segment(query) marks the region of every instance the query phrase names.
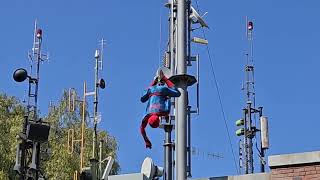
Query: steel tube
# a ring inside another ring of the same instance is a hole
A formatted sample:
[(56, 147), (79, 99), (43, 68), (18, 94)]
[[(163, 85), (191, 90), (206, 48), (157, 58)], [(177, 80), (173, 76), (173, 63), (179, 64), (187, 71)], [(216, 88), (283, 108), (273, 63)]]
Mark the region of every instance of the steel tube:
[[(181, 95), (176, 101), (176, 180), (186, 180), (186, 148), (187, 122), (186, 124), (187, 118), (187, 81), (182, 80), (177, 83), (177, 87), (181, 94)], [(186, 74), (186, 53), (187, 49), (186, 34), (187, 29), (186, 24), (186, 0), (177, 0), (177, 75)]]

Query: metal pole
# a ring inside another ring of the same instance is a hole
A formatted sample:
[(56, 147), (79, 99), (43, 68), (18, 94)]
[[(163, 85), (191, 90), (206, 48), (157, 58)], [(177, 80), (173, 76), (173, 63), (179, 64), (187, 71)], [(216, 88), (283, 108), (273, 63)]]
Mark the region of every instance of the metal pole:
[(265, 151), (261, 146), (261, 161), (260, 159), (261, 163), (260, 166), (261, 164), (260, 168), (262, 169), (260, 169), (263, 174), (265, 171), (265, 166), (263, 160), (264, 160), (265, 152), (263, 151)]
[(252, 113), (251, 109), (252, 111), (251, 105), (252, 105), (250, 101), (248, 102), (247, 103), (248, 118), (249, 128), (248, 126), (249, 134), (248, 151), (249, 170), (249, 173), (253, 173), (254, 169), (253, 164), (253, 149), (252, 140), (253, 136), (252, 125)]
[(167, 124), (164, 126), (165, 134), (165, 145), (164, 143), (165, 149), (165, 180), (173, 180), (172, 171), (173, 171), (172, 152), (172, 143), (171, 138), (172, 126), (171, 124)]
[(248, 134), (248, 124), (247, 113), (247, 109), (243, 109), (244, 117), (244, 139), (243, 143), (244, 153), (244, 159), (243, 163), (244, 161), (245, 174), (248, 174), (248, 142), (247, 144), (248, 137), (247, 132)]
[(102, 167), (103, 153), (103, 140), (100, 140), (99, 149), (99, 170), (98, 177), (100, 178), (102, 174)]
[[(164, 130), (165, 128), (165, 175), (164, 180), (173, 180), (173, 171), (174, 167), (173, 162), (173, 144), (171, 138), (173, 126), (172, 124), (172, 120), (175, 116), (174, 113), (173, 115), (169, 117), (169, 125), (165, 125)], [(175, 0), (171, 0), (170, 11), (170, 60), (170, 66), (171, 74), (174, 75), (176, 74), (176, 66), (175, 59), (176, 61), (176, 56), (175, 49), (176, 51), (175, 36), (175, 14), (174, 10), (175, 6)], [(176, 111), (175, 110), (175, 105), (174, 107), (175, 102), (175, 98), (171, 98), (173, 106), (171, 107), (173, 111), (172, 112)]]
[[(25, 139), (23, 139), (20, 148), (21, 146), (21, 151), (20, 168), (20, 175), (19, 179), (22, 180), (26, 179), (25, 178), (25, 173), (26, 167), (25, 167), (26, 151), (26, 143), (27, 143)], [(23, 132), (24, 136), (26, 134), (28, 121), (28, 115), (25, 115), (24, 117)], [(29, 85), (30, 87), (30, 84)]]
[(86, 82), (84, 82), (83, 100), (82, 109), (82, 116), (81, 133), (81, 141), (80, 162), (80, 172), (81, 172), (83, 167), (83, 163), (84, 159), (83, 160), (84, 152), (84, 139), (85, 123), (85, 112), (86, 96)]
[[(261, 152), (260, 157), (261, 155), (260, 166), (260, 170), (262, 173), (265, 172), (264, 158), (265, 156), (265, 150), (266, 149), (262, 148), (262, 141), (260, 144), (261, 151), (260, 149)], [(259, 110), (259, 116), (261, 119), (261, 117), (263, 113), (262, 114), (263, 107), (259, 107), (258, 110), (259, 108), (258, 112)], [(261, 137), (261, 132), (260, 135)]]
[(97, 142), (97, 121), (98, 103), (98, 88), (99, 84), (98, 82), (99, 60), (99, 56), (96, 56), (95, 59), (95, 77), (94, 94), (94, 129), (93, 136), (92, 153), (92, 157), (90, 161), (91, 163), (91, 168), (93, 179), (96, 179), (98, 175), (97, 170), (97, 164), (98, 160), (97, 159), (97, 148), (96, 150)]
[[(187, 121), (187, 83), (184, 79), (176, 83), (178, 89), (181, 93), (181, 97), (177, 98), (176, 105), (176, 163), (176, 180), (186, 180), (186, 149)], [(177, 75), (186, 74), (186, 44), (187, 46), (186, 37), (187, 31), (186, 24), (186, 0), (177, 0)]]
[(94, 92), (95, 90), (94, 97), (94, 128), (93, 139), (93, 143), (92, 158), (95, 159), (97, 154), (96, 150), (97, 140), (97, 120), (98, 104), (98, 67), (99, 69), (98, 61), (99, 57), (96, 57), (95, 74), (95, 79)]
[(188, 106), (188, 111), (187, 128), (187, 153), (188, 151), (187, 162), (188, 162), (187, 165), (188, 165), (187, 172), (187, 177), (192, 177), (191, 172), (191, 106)]
[(174, 35), (175, 31), (175, 25), (174, 8), (174, 3), (175, 5), (174, 1), (176, 0), (172, 0), (170, 15), (170, 67), (172, 75), (176, 74), (175, 73), (175, 43), (174, 38), (175, 40), (174, 36), (175, 37)]
[[(36, 72), (35, 91), (35, 96), (34, 101), (35, 99), (34, 115), (34, 119), (32, 119), (36, 122), (38, 122), (37, 109), (38, 94), (39, 84), (38, 85), (39, 81), (40, 68), (41, 56), (41, 48), (42, 38), (39, 39), (39, 44), (37, 56), (37, 68)], [(39, 177), (40, 161), (40, 143), (37, 143), (36, 146), (36, 165), (37, 169), (36, 174), (36, 179), (40, 178)], [(34, 142), (33, 144), (35, 144)]]

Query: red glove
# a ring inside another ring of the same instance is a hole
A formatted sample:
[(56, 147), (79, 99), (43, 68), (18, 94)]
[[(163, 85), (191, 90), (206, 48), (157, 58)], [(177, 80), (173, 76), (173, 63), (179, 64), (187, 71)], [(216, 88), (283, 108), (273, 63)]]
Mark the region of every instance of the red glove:
[(155, 80), (157, 79), (153, 80), (151, 84), (150, 83), (149, 87), (154, 86), (157, 84), (157, 80)]
[(174, 86), (174, 82), (173, 84), (168, 78), (167, 80), (166, 76), (162, 76), (164, 77), (162, 78), (170, 89), (172, 87)]
[(150, 141), (146, 141), (145, 144), (146, 144), (146, 148), (152, 149), (152, 145)]

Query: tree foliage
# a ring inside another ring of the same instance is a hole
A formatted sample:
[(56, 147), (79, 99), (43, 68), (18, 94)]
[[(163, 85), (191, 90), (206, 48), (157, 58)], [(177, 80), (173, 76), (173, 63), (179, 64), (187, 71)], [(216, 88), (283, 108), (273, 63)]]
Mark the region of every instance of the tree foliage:
[[(81, 135), (81, 125), (82, 109), (81, 111), (82, 101), (75, 101), (75, 111), (70, 112), (68, 109), (69, 103), (68, 93), (64, 92), (58, 103), (49, 107), (49, 112), (43, 119), (43, 121), (48, 122), (51, 128), (48, 143), (42, 144), (41, 151), (41, 168), (44, 176), (49, 179), (72, 179), (74, 172), (80, 170), (80, 142), (75, 142), (74, 146), (74, 150), (70, 155), (67, 150), (68, 146), (68, 131), (73, 128), (74, 132), (74, 140), (80, 139)], [(12, 169), (15, 163), (16, 147), (18, 142), (16, 138), (17, 134), (21, 132), (24, 113), (24, 109), (20, 102), (16, 98), (5, 95), (0, 95), (0, 179), (14, 179), (15, 174)], [(116, 174), (119, 172), (120, 168), (116, 155), (117, 145), (116, 139), (106, 131), (98, 131), (98, 140), (103, 140), (103, 157), (111, 156), (116, 159), (111, 173)], [(92, 139), (93, 131), (90, 127), (90, 116), (86, 108), (85, 114), (86, 118), (86, 126), (84, 135), (85, 139), (84, 167), (89, 167), (90, 163), (89, 162), (92, 152)]]
[(14, 179), (14, 173), (12, 170), (15, 163), (16, 148), (17, 142), (16, 136), (21, 130), (23, 119), (24, 113), (24, 109), (16, 98), (8, 96), (4, 94), (0, 96), (0, 179)]

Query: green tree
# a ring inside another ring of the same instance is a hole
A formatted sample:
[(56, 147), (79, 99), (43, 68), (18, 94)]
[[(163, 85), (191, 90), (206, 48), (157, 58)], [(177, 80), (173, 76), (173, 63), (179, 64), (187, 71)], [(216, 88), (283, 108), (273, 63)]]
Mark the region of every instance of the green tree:
[[(82, 104), (81, 101), (75, 101), (75, 110), (70, 112), (68, 108), (69, 104), (69, 100), (68, 93), (65, 91), (62, 97), (57, 105), (50, 108), (48, 116), (45, 119), (45, 121), (49, 122), (51, 127), (49, 139), (48, 143), (45, 147), (49, 148), (50, 152), (47, 160), (43, 161), (44, 172), (49, 179), (72, 179), (74, 171), (80, 171), (80, 142), (75, 142), (74, 150), (70, 155), (67, 150), (68, 142), (68, 131), (72, 129), (74, 132), (74, 139), (80, 139), (81, 135)], [(91, 156), (92, 152), (92, 135), (93, 131), (92, 128), (89, 128), (90, 122), (89, 114), (86, 107), (85, 115), (86, 117), (86, 125), (84, 137), (85, 141), (84, 158), (84, 167), (88, 167), (90, 165), (89, 160)], [(102, 140), (108, 143), (104, 143), (103, 152), (104, 157), (108, 156), (112, 156), (113, 158), (117, 159), (116, 152), (117, 148), (117, 144), (115, 138), (109, 135), (109, 133), (105, 131), (98, 131), (98, 139)], [(120, 168), (118, 161), (116, 160), (111, 173), (116, 174), (119, 172)], [(77, 98), (79, 100), (81, 99), (78, 96)]]
[[(48, 115), (43, 118), (44, 121), (49, 123), (51, 128), (50, 130), (49, 141), (41, 145), (41, 166), (42, 172), (46, 178), (55, 180), (72, 179), (75, 171), (79, 171), (80, 157), (80, 144), (75, 144), (74, 152), (70, 155), (67, 151), (67, 140), (69, 128), (75, 130), (75, 139), (80, 139), (81, 113), (82, 102), (76, 101), (75, 111), (71, 112), (68, 111), (68, 93), (64, 92), (61, 98), (56, 106), (50, 106)], [(25, 109), (21, 103), (14, 97), (8, 96), (4, 94), (0, 95), (0, 180), (15, 179), (16, 173), (12, 170), (15, 163), (16, 147), (19, 142), (16, 138), (17, 134), (22, 131), (22, 126)], [(115, 138), (110, 135), (105, 131), (99, 131), (98, 138), (108, 143), (104, 143), (103, 152), (104, 157), (111, 156), (116, 159), (111, 173), (116, 174), (119, 172), (120, 168), (116, 155), (117, 145)], [(84, 162), (85, 166), (89, 166), (89, 160), (91, 155), (92, 145), (92, 128), (89, 127), (89, 122), (90, 118), (87, 118), (85, 134), (85, 145)], [(89, 116), (88, 111), (86, 111), (86, 116)]]
[(15, 163), (16, 147), (18, 143), (16, 138), (17, 134), (21, 131), (21, 125), (23, 121), (24, 109), (20, 102), (14, 97), (9, 96), (5, 94), (0, 94), (0, 179), (14, 179), (15, 174), (13, 171), (13, 167)]

